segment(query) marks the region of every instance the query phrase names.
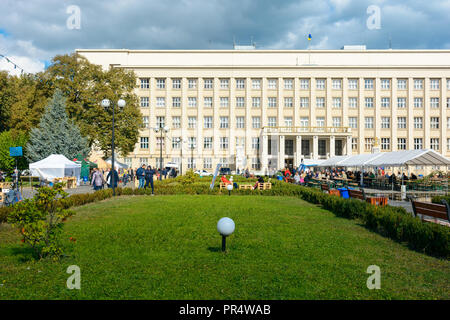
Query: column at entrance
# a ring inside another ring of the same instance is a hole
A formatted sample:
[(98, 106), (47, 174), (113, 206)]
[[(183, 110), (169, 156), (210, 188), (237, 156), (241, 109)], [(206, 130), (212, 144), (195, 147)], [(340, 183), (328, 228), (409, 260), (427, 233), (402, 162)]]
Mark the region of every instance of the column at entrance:
[(267, 135), (263, 135), (262, 139), (261, 158), (261, 169), (264, 175), (267, 175), (268, 173), (268, 137)]
[(276, 169), (283, 169), (285, 165), (285, 136), (281, 135), (279, 137), (279, 144), (278, 163), (278, 168)]
[(302, 138), (299, 134), (297, 137), (296, 135), (296, 151), (294, 157), (294, 166), (296, 167), (300, 166), (302, 157)]
[(349, 156), (353, 155), (352, 154), (352, 137), (350, 136), (348, 136), (346, 140), (346, 154)]
[(314, 135), (316, 136), (313, 136), (313, 149), (312, 151), (313, 155), (313, 159), (318, 159), (318, 136)]
[(330, 136), (330, 157), (334, 157), (335, 155), (335, 136), (331, 135), (333, 136)]

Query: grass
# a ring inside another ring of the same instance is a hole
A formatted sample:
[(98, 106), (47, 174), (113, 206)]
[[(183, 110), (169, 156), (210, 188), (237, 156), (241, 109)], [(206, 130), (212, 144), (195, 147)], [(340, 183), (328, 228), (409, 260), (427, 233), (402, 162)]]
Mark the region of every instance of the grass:
[[(369, 231), (355, 221), (339, 218), (327, 211), (296, 198), (286, 197), (226, 196), (143, 196), (139, 197), (122, 197), (76, 208), (76, 215), (65, 225), (65, 239), (69, 256), (57, 262), (48, 260), (36, 261), (30, 259), (30, 252), (20, 244), (18, 235), (7, 225), (0, 225), (0, 299), (450, 299), (450, 262), (415, 252), (400, 244)], [(231, 217), (236, 222), (236, 231), (227, 241), (228, 253), (220, 252), (221, 240), (216, 229), (216, 222), (223, 216)], [(365, 284), (369, 275), (365, 272), (369, 265), (378, 265), (381, 269), (381, 290), (368, 290)], [(69, 265), (78, 265), (81, 270), (81, 290), (66, 289), (67, 269)], [(75, 245), (70, 245), (69, 236), (77, 239)]]

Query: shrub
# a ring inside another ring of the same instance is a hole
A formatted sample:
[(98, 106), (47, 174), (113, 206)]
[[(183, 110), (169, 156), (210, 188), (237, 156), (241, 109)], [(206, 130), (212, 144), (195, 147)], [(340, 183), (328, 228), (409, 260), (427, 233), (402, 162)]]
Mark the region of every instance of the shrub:
[(444, 196), (436, 196), (432, 198), (432, 201), (433, 203), (442, 204), (442, 200), (445, 200), (449, 205), (450, 203), (450, 196), (448, 195)]

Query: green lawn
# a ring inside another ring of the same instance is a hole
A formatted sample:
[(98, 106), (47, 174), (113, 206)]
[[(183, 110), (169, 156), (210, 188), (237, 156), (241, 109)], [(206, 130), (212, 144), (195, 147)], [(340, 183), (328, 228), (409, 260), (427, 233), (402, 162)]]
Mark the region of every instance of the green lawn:
[[(18, 235), (7, 225), (0, 225), (0, 299), (407, 299), (450, 299), (450, 262), (415, 252), (400, 244), (369, 231), (355, 221), (339, 218), (327, 211), (296, 198), (283, 197), (225, 196), (154, 196), (122, 197), (76, 208), (76, 214), (65, 226), (66, 239), (70, 256), (58, 262), (30, 260), (27, 250), (20, 244)], [(235, 220), (237, 230), (228, 240), (228, 251), (225, 255), (220, 251), (221, 239), (216, 230), (216, 222), (225, 215)], [(81, 290), (67, 290), (66, 285), (67, 275), (66, 270), (69, 265), (78, 265), (81, 269)], [(381, 290), (370, 290), (365, 286), (368, 275), (365, 271), (369, 265), (378, 265), (381, 269)], [(69, 236), (77, 238), (76, 244), (70, 247)]]

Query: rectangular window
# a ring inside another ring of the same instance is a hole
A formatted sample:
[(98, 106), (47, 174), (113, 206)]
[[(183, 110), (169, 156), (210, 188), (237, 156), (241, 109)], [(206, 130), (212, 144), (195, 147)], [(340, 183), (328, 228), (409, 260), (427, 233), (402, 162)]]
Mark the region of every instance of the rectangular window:
[[(321, 97), (317, 97), (316, 100), (316, 107), (319, 108), (325, 108), (325, 98)], [(309, 99), (308, 97), (307, 99)]]
[(253, 137), (252, 140), (252, 149), (255, 150), (259, 150), (260, 146), (260, 141), (259, 137)]
[(423, 139), (421, 138), (414, 138), (414, 148), (415, 150), (419, 150), (423, 148)]
[(309, 108), (309, 98), (307, 97), (301, 97), (300, 100), (300, 107), (303, 108)]
[(180, 149), (181, 147), (181, 138), (179, 137), (172, 137), (172, 149)]
[(148, 89), (149, 87), (149, 79), (147, 78), (141, 78), (140, 81), (140, 88), (143, 89)]
[(181, 97), (172, 97), (172, 107), (175, 108), (180, 108), (181, 106)]
[(447, 117), (447, 129), (450, 129), (450, 117)]
[(365, 100), (365, 107), (368, 108), (373, 108), (374, 106), (374, 99), (371, 97), (366, 97)]
[(415, 97), (417, 98), (414, 98), (414, 108), (422, 108), (423, 106), (423, 98), (419, 97)]
[(325, 79), (317, 79), (316, 82), (316, 89), (319, 90), (324, 90), (325, 88)]
[(333, 117), (332, 119), (332, 123), (333, 127), (341, 127), (341, 117)]
[(300, 79), (300, 89), (303, 90), (308, 90), (309, 88), (309, 79)]
[(397, 107), (400, 108), (406, 108), (406, 98), (402, 97), (398, 97), (400, 98), (397, 98)]
[(447, 90), (450, 90), (450, 79), (447, 79), (446, 84), (447, 82)]
[(301, 117), (300, 120), (300, 126), (303, 127), (309, 127), (309, 117)]
[(252, 79), (252, 89), (256, 90), (260, 90), (261, 88), (261, 79)]
[(252, 107), (255, 108), (260, 108), (261, 102), (261, 98), (259, 97), (252, 97)]
[(179, 116), (176, 116), (172, 117), (172, 126), (174, 129), (178, 129), (181, 128), (181, 118)]
[(156, 122), (157, 128), (164, 128), (165, 124), (165, 117), (163, 116), (157, 116), (156, 118)]
[(195, 97), (188, 97), (188, 107), (192, 108), (196, 108), (197, 106), (197, 98)]
[(227, 129), (229, 126), (229, 120), (228, 122), (229, 118), (227, 116), (223, 116), (221, 117), (220, 118), (220, 129)]
[(157, 89), (165, 89), (165, 82), (166, 80), (162, 78), (158, 78), (157, 80), (156, 78), (156, 85)]
[(156, 100), (156, 107), (159, 108), (164, 108), (166, 105), (165, 97), (157, 97)]
[(149, 117), (147, 116), (143, 116), (142, 119), (143, 123), (142, 124), (142, 128), (149, 128)]
[(229, 89), (229, 79), (220, 79), (220, 88), (223, 89)]
[(447, 108), (450, 108), (450, 98), (447, 98)]
[(255, 129), (259, 129), (261, 126), (260, 119), (259, 115), (258, 117), (252, 117), (252, 127)]
[(204, 144), (203, 149), (209, 150), (212, 149), (213, 143), (213, 138), (211, 137), (204, 137)]
[(204, 119), (204, 129), (209, 129), (213, 128), (213, 117), (211, 116), (205, 116)]
[(316, 126), (319, 127), (325, 127), (325, 118), (323, 117), (316, 117)]
[(143, 107), (149, 107), (149, 97), (141, 97), (140, 100), (140, 106)]
[(209, 158), (204, 158), (203, 161), (203, 168), (206, 169), (212, 169), (212, 158), (208, 157)]
[(148, 149), (149, 147), (149, 138), (147, 137), (140, 137), (140, 149)]
[(229, 98), (227, 97), (220, 97), (220, 107), (223, 108), (228, 108), (229, 106)]
[(228, 149), (228, 137), (220, 137), (220, 149)]
[(365, 90), (373, 90), (374, 86), (374, 79), (366, 79), (364, 80), (365, 86)]
[(342, 89), (342, 80), (340, 79), (333, 79), (332, 82), (332, 89), (336, 89), (338, 90)]
[(191, 129), (195, 129), (197, 124), (197, 118), (195, 117), (188, 117), (188, 128)]
[(358, 138), (352, 138), (352, 142), (351, 140), (352, 145), (352, 149), (353, 151), (357, 151), (358, 149)]
[(236, 89), (245, 89), (245, 79), (236, 79)]
[(359, 126), (357, 126), (358, 120), (357, 122), (357, 117), (349, 117), (349, 127), (355, 129)]
[(213, 79), (209, 78), (205, 79), (204, 80), (204, 89), (213, 89)]
[(358, 101), (356, 97), (350, 97), (349, 100), (349, 108), (358, 108)]
[(365, 117), (365, 128), (368, 129), (373, 129), (373, 117)]
[(407, 80), (405, 79), (398, 79), (397, 82), (397, 89), (400, 90), (406, 90), (407, 88)]
[(244, 108), (245, 106), (245, 98), (243, 97), (236, 97), (236, 107), (239, 108)]
[(273, 89), (271, 90), (277, 89), (277, 79), (268, 79), (268, 89)]
[(365, 150), (367, 151), (371, 151), (373, 147), (373, 138), (365, 138)]
[(339, 97), (333, 97), (332, 102), (332, 107), (335, 108), (341, 108), (341, 98)]
[(244, 129), (245, 127), (245, 117), (241, 116), (237, 116), (239, 117), (236, 117), (236, 128), (239, 129)]
[(181, 79), (177, 79), (179, 78), (175, 79), (172, 79), (172, 88), (175, 89), (181, 89)]
[(348, 87), (350, 90), (354, 90), (358, 89), (358, 79), (349, 79), (348, 82)]
[(414, 129), (422, 129), (423, 127), (423, 118), (421, 117), (414, 117)]
[(406, 138), (398, 138), (398, 150), (406, 150)]
[(287, 90), (292, 90), (293, 88), (293, 79), (284, 79), (284, 89)]
[(381, 150), (390, 150), (390, 138), (381, 138)]
[(388, 97), (382, 97), (381, 100), (381, 107), (384, 108), (390, 108), (390, 98)]
[(188, 169), (196, 169), (196, 159), (191, 157), (190, 157), (187, 159)]
[(414, 89), (417, 90), (422, 90), (423, 88), (423, 79), (414, 79)]
[(261, 166), (260, 158), (252, 158), (252, 169), (256, 170), (260, 170)]
[(271, 127), (276, 127), (277, 123), (277, 118), (275, 117), (268, 117), (268, 126)]
[(407, 118), (405, 117), (398, 117), (397, 119), (398, 125), (398, 129), (406, 129), (407, 127)]
[(433, 90), (439, 90), (440, 86), (440, 79), (430, 79), (430, 89)]
[(381, 128), (384, 129), (389, 129), (390, 127), (390, 117), (382, 117), (381, 120)]
[(276, 108), (277, 106), (277, 98), (275, 97), (268, 97), (268, 107), (271, 108)]
[(204, 107), (207, 108), (212, 108), (213, 102), (213, 98), (211, 97), (204, 97)]
[(430, 145), (431, 149), (436, 150), (434, 151), (439, 151), (439, 138), (431, 138), (430, 141)]
[(390, 89), (390, 79), (381, 79), (381, 89), (387, 90)]
[(148, 158), (142, 157), (140, 158), (139, 159), (141, 167), (143, 165), (147, 165), (149, 163)]
[(293, 123), (293, 121), (292, 117), (285, 117), (284, 120), (284, 125), (287, 127), (292, 127)]
[(197, 87), (197, 79), (188, 79), (188, 88), (191, 89), (196, 89)]
[(439, 98), (437, 97), (433, 97), (431, 98), (430, 99), (430, 107), (433, 108), (439, 108)]
[(439, 122), (440, 118), (438, 117), (431, 117), (431, 119), (430, 123), (431, 129), (439, 129)]
[(196, 142), (196, 137), (188, 137), (188, 148), (191, 150), (195, 149), (197, 147)]
[(284, 100), (284, 107), (287, 108), (292, 108), (293, 106), (293, 98), (291, 97), (285, 97)]

